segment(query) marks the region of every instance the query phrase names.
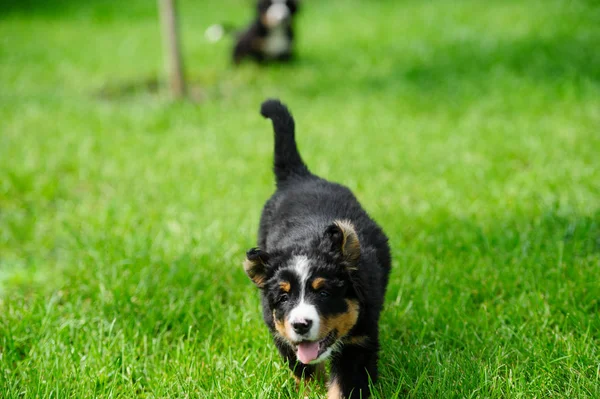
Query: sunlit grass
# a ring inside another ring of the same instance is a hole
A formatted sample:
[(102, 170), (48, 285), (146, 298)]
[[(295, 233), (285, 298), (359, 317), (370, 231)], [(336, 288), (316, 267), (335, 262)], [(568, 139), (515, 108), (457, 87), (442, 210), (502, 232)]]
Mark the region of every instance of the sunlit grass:
[(281, 97), (296, 115), (300, 150), (314, 172), (349, 186), (390, 237), (394, 265), (381, 326), (381, 379), (373, 387), (374, 397), (589, 398), (600, 397), (600, 283), (600, 51), (600, 9), (592, 1), (381, 1), (335, 0), (305, 3), (299, 23), (299, 62), (265, 69), (247, 64), (235, 70), (229, 64), (230, 39), (211, 45), (204, 40), (203, 29), (216, 22), (243, 23), (252, 11), (246, 1), (181, 2), (187, 70), (194, 87), (201, 87), (202, 103), (170, 103), (165, 93), (123, 92), (101, 95), (104, 88), (161, 78), (162, 58), (154, 2), (29, 2), (11, 6), (0, 20), (0, 397), (194, 397), (251, 398), (324, 397), (324, 386), (312, 386), (311, 393), (297, 392), (262, 323), (257, 293), (240, 268), (245, 250), (254, 245), (261, 206), (272, 191), (270, 125), (257, 114), (260, 102), (267, 97)]

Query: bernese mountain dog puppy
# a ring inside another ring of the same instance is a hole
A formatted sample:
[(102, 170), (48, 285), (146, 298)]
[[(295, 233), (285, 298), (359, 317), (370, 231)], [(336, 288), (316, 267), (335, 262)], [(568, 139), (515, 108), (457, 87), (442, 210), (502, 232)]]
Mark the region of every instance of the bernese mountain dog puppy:
[(259, 0), (257, 4), (257, 17), (253, 22), (239, 37), (234, 49), (233, 56), (233, 60), (235, 64), (239, 64), (244, 58), (251, 58), (258, 62), (269, 61), (287, 61), (291, 59), (293, 51), (293, 43), (294, 37), (292, 20), (298, 9), (298, 0)]
[(353, 194), (346, 186), (330, 182), (311, 173), (300, 156), (295, 141), (295, 123), (288, 109), (277, 100), (267, 100), (261, 106), (261, 115), (272, 120), (274, 131), (274, 171), (277, 189), (263, 208), (258, 234), (258, 247), (247, 251), (244, 269), (248, 276), (261, 291), (263, 318), (273, 336), (275, 345), (298, 381), (314, 377), (320, 363), (327, 359), (331, 360), (331, 373), (328, 385), (328, 398), (366, 398), (369, 394), (369, 380), (376, 381), (378, 374), (378, 353), (379, 347), (378, 324), (390, 271), (390, 251), (386, 235), (361, 206)]

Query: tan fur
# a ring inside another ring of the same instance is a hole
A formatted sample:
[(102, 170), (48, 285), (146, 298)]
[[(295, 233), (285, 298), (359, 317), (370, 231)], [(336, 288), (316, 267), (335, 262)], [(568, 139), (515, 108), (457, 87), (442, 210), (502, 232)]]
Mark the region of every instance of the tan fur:
[(314, 290), (317, 290), (323, 287), (326, 281), (326, 279), (320, 277), (317, 277), (312, 281), (311, 285)]
[(289, 294), (291, 287), (290, 283), (286, 281), (283, 281), (279, 283), (281, 290)]
[[(319, 340), (324, 338), (334, 330), (336, 331), (336, 338), (338, 339), (343, 337), (348, 334), (348, 333), (357, 322), (359, 313), (359, 306), (357, 301), (346, 299), (346, 301), (348, 308), (346, 312), (334, 315), (326, 318), (322, 318), (318, 336)], [(288, 339), (287, 331), (291, 328), (287, 320), (278, 320), (273, 311), (273, 318), (276, 330), (278, 331), (280, 335)], [(355, 342), (360, 342), (360, 339)]]
[(264, 26), (268, 27), (270, 26), (268, 18), (267, 19), (266, 14), (261, 14), (259, 18), (261, 22)]
[(281, 336), (290, 339), (287, 335), (288, 328), (289, 326), (287, 320), (283, 321), (276, 318), (275, 311), (273, 311), (273, 318), (276, 330), (278, 331)]
[(300, 385), (304, 382), (303, 379), (300, 378), (294, 374), (293, 375), (293, 376), (295, 380), (296, 386), (298, 389)]
[(304, 398), (308, 398), (308, 394), (309, 396), (313, 391), (313, 390), (309, 384), (312, 379), (313, 378), (299, 378), (298, 376), (294, 375), (293, 375), (296, 384), (296, 388), (298, 392), (304, 394)]
[(359, 306), (357, 301), (346, 299), (346, 302), (348, 306), (348, 310), (346, 312), (334, 315), (326, 318), (322, 318), (319, 334), (319, 337), (326, 337), (331, 331), (335, 330), (337, 334), (338, 339), (345, 336), (357, 322), (359, 313)]
[(264, 265), (260, 260), (252, 260), (246, 259), (243, 264), (245, 272), (249, 277), (259, 288), (263, 287), (265, 282)]
[(334, 222), (342, 232), (343, 236), (342, 251), (343, 256), (354, 265), (360, 257), (360, 245), (357, 234), (353, 225), (350, 221), (346, 220), (337, 220)]
[(339, 385), (335, 379), (331, 380), (329, 384), (328, 391), (327, 399), (343, 399), (343, 396)]
[[(312, 375), (308, 378), (304, 378), (302, 379), (298, 377), (294, 374), (293, 376), (296, 382), (297, 387), (302, 383), (307, 383), (313, 381), (324, 382), (327, 378), (327, 373), (325, 367), (325, 363), (320, 363), (315, 366), (315, 370)], [(306, 384), (305, 386), (305, 393), (306, 391)]]

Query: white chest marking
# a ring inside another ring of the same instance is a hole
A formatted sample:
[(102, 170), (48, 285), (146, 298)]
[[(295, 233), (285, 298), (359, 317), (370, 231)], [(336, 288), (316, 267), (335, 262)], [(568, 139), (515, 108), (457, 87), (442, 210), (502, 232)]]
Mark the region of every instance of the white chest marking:
[(287, 35), (284, 27), (279, 27), (272, 30), (266, 37), (264, 43), (263, 51), (269, 56), (274, 57), (281, 55), (288, 51), (290, 47), (290, 41)]

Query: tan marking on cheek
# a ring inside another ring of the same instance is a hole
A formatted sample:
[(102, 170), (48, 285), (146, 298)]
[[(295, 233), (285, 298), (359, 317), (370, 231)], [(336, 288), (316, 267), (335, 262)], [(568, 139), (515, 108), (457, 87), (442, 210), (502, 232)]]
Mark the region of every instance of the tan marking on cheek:
[(335, 379), (334, 379), (329, 382), (329, 383), (327, 399), (343, 399), (341, 389), (338, 383)]
[(325, 337), (333, 330), (337, 330), (337, 338), (345, 336), (357, 322), (359, 313), (359, 306), (357, 301), (346, 299), (346, 301), (348, 308), (346, 312), (323, 318), (320, 328), (319, 335), (321, 337)]
[(314, 290), (317, 290), (321, 288), (325, 285), (326, 280), (324, 278), (318, 277), (319, 278), (315, 278), (312, 282), (311, 285)]
[(281, 290), (289, 294), (291, 287), (290, 283), (286, 281), (283, 281), (279, 283)]
[(276, 330), (277, 330), (280, 335), (284, 337), (290, 339), (287, 335), (287, 330), (288, 332), (287, 325), (287, 321), (278, 320), (275, 315), (275, 311), (273, 311), (273, 318)]

